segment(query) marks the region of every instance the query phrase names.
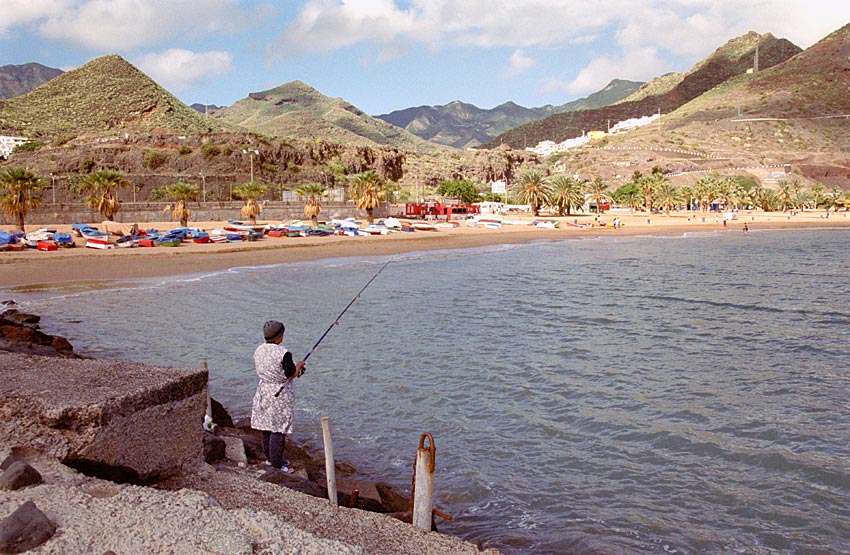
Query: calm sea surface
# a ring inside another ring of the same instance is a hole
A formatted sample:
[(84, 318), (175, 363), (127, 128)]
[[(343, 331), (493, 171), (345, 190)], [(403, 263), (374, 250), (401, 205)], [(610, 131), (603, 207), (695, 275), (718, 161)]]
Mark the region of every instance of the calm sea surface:
[[(401, 255), (375, 280), (308, 361), (308, 371), (297, 392), (297, 438), (320, 446), (320, 416), (332, 417), (336, 455), (374, 477), (407, 488), (420, 433), (432, 432), (437, 450), (435, 507), (455, 517), (440, 529), (508, 553), (659, 553), (850, 554), (850, 230), (790, 230), (693, 234), (682, 237), (601, 238)], [(277, 318), (287, 323), (286, 345), (301, 357), (387, 258), (353, 258), (239, 269), (205, 275), (2, 293), (42, 316), (44, 330), (67, 336), (81, 354), (166, 365), (193, 365), (209, 360), (212, 394), (237, 415), (247, 415), (256, 381), (250, 359), (266, 319)]]

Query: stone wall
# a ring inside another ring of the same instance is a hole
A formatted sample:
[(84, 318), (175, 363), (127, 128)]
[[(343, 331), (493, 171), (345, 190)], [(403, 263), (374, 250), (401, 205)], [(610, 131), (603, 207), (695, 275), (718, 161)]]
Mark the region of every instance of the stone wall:
[[(83, 203), (51, 202), (48, 191), (38, 209), (31, 212), (27, 217), (27, 223), (32, 222), (42, 224), (70, 224), (76, 222), (96, 224), (105, 218)], [(170, 203), (162, 202), (122, 202), (122, 209), (114, 217), (115, 221), (127, 223), (136, 223), (172, 221), (171, 212), (163, 210)], [(190, 203), (191, 216), (189, 222), (212, 221), (243, 220), (240, 210), (243, 205), (242, 201), (212, 201), (205, 203)], [(266, 201), (257, 221), (276, 223), (293, 220), (305, 220), (302, 202)], [(351, 217), (365, 219), (366, 211), (357, 209), (352, 202), (333, 202), (322, 205), (320, 220)], [(8, 217), (0, 211), (0, 225), (15, 225), (14, 219)], [(376, 218), (386, 217), (386, 210), (380, 206), (373, 211)], [(405, 208), (401, 206), (391, 207), (391, 213), (397, 214)], [(179, 221), (174, 221), (174, 228), (179, 225)]]

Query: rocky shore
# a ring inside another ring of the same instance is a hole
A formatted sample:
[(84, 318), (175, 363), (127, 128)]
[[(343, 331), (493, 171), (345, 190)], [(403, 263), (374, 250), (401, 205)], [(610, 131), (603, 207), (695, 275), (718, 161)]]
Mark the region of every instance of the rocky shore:
[(259, 438), (245, 422), (234, 422), (216, 402), (211, 432), (202, 428), (207, 405), (206, 368), (171, 368), (79, 358), (67, 341), (44, 334), (38, 327), (38, 317), (20, 313), (12, 304), (0, 316), (0, 362), (7, 374), (0, 387), (0, 553), (189, 554), (211, 553), (230, 554), (275, 553), (482, 554), (476, 545), (437, 532), (418, 529), (409, 524), (409, 496), (391, 485), (364, 479), (349, 465), (337, 464), (338, 506), (328, 501), (323, 461), (315, 461), (307, 451), (289, 443), (286, 454), (296, 471), (289, 476), (264, 464)]

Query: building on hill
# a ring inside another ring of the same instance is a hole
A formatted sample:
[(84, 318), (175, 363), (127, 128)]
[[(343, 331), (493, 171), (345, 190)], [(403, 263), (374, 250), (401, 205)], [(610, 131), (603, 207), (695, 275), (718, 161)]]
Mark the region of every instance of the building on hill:
[(22, 145), (30, 141), (30, 139), (24, 137), (4, 136), (0, 136), (0, 157), (7, 158), (11, 154), (15, 147)]

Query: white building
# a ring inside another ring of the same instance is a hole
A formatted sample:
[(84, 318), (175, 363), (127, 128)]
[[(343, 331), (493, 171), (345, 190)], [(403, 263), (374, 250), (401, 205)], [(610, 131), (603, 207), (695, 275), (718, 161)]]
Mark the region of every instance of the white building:
[(24, 137), (0, 136), (0, 157), (8, 157), (17, 146), (24, 144), (30, 140)]

